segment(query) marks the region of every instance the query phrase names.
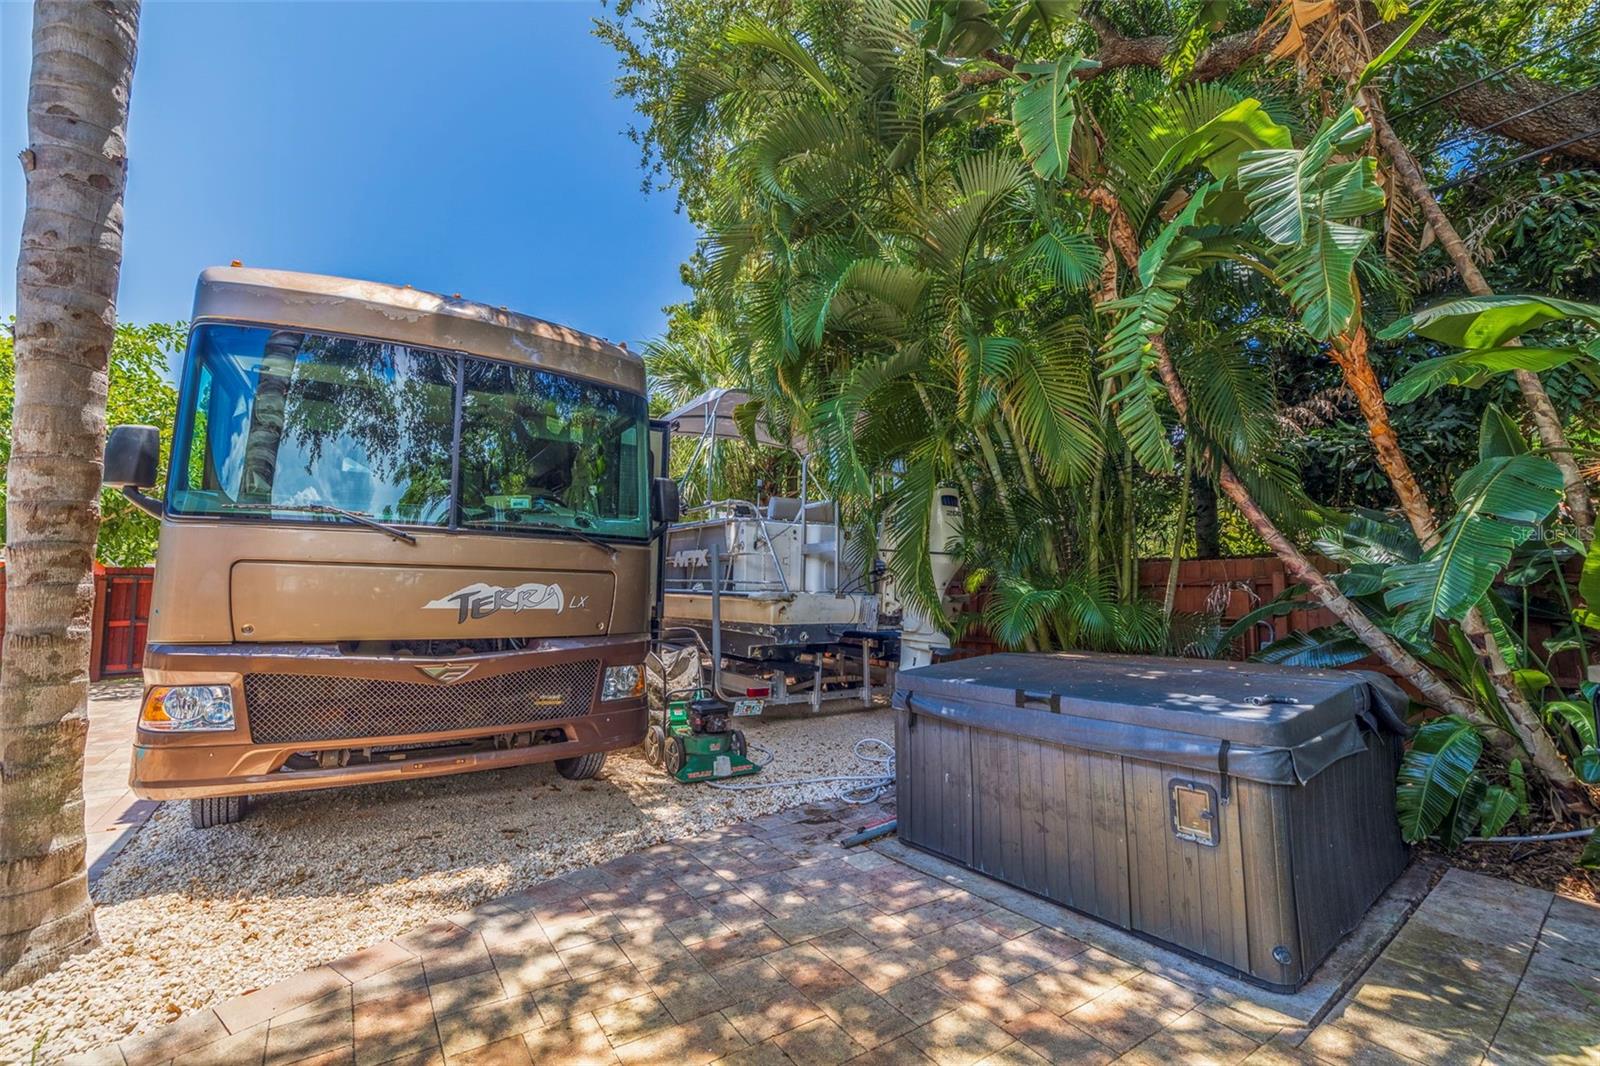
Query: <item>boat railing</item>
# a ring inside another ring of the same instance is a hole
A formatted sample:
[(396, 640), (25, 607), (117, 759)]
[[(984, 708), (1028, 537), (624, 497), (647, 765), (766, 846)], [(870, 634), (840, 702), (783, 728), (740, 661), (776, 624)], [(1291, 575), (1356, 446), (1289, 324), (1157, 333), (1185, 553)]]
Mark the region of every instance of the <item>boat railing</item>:
[[(723, 545), (718, 562), (721, 573), (708, 575), (720, 592), (727, 594), (757, 595), (763, 593), (780, 593), (785, 597), (793, 595), (787, 572), (777, 552), (767, 519), (753, 502), (739, 499), (724, 499), (688, 506), (684, 511), (685, 521), (674, 526), (673, 530), (720, 526), (732, 520), (753, 521), (759, 526), (761, 535), (759, 539), (764, 551), (743, 551), (735, 544)], [(739, 579), (734, 576), (739, 558), (763, 554), (771, 563), (776, 579)], [(670, 576), (664, 582), (664, 590), (672, 592), (695, 592), (704, 591), (693, 578)], [(689, 516), (704, 512), (705, 517), (697, 521)]]

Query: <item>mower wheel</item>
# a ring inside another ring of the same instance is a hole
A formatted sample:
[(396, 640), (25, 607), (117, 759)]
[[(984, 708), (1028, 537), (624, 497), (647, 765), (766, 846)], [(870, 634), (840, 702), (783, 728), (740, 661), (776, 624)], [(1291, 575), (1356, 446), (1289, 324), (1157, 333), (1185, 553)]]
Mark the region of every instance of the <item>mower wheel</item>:
[(585, 780), (595, 777), (603, 767), (606, 759), (606, 752), (594, 752), (567, 759), (555, 760), (555, 766), (560, 775), (570, 780)]
[(676, 735), (667, 738), (664, 750), (664, 768), (669, 775), (676, 775), (685, 766), (687, 754), (682, 739)]
[(741, 757), (748, 758), (748, 747), (745, 734), (740, 730), (733, 730), (731, 733), (731, 746), (733, 751)]
[(226, 797), (210, 797), (190, 799), (190, 818), (192, 827), (196, 829), (208, 829), (218, 826), (238, 823), (242, 820), (247, 808), (247, 796), (230, 796)]
[(661, 768), (664, 759), (665, 733), (660, 725), (653, 724), (649, 727), (644, 743), (644, 753), (647, 761), (651, 766)]

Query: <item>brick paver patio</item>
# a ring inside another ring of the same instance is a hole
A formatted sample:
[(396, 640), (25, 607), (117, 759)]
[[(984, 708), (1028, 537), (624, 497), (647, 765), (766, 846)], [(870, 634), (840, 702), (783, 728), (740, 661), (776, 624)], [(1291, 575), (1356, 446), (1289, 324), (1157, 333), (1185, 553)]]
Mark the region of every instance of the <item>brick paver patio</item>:
[(1259, 993), (1090, 920), (909, 853), (896, 844), (844, 852), (835, 841), (878, 813), (830, 805), (790, 811), (560, 877), (79, 1059), (107, 1063), (426, 1064), (708, 1063), (745, 1064), (1042, 1063), (1595, 1062), (1600, 1055), (1600, 910), (1480, 876), (1450, 871), (1348, 995), (1334, 983), (1295, 998)]

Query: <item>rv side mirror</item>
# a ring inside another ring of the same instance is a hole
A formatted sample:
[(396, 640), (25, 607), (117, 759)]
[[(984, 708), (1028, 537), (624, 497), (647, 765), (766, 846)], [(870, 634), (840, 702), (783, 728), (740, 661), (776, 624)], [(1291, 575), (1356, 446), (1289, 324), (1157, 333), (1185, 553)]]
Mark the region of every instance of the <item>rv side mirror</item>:
[(105, 485), (123, 489), (143, 489), (153, 487), (157, 481), (160, 446), (160, 431), (157, 427), (142, 425), (122, 425), (112, 429), (108, 438), (105, 451), (102, 480)]
[(665, 525), (677, 522), (681, 517), (679, 487), (675, 480), (668, 478), (653, 478), (652, 482), (651, 501), (652, 521), (658, 525)]

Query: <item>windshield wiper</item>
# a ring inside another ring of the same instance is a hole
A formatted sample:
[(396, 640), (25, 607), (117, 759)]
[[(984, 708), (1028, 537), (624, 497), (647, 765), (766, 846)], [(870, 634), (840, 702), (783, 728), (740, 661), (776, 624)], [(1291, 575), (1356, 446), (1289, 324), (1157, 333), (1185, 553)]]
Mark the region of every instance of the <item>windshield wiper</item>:
[(555, 531), (568, 534), (588, 544), (605, 551), (614, 558), (618, 555), (618, 549), (610, 543), (576, 528), (554, 523), (542, 522), (520, 523), (526, 527)]
[(400, 529), (382, 522), (362, 513), (326, 504), (283, 504), (277, 503), (247, 504), (234, 503), (222, 505), (222, 509), (240, 511), (258, 510), (272, 512), (327, 514), (343, 517), (355, 523), (381, 532), (392, 538), (415, 546), (417, 542), (415, 537)]

